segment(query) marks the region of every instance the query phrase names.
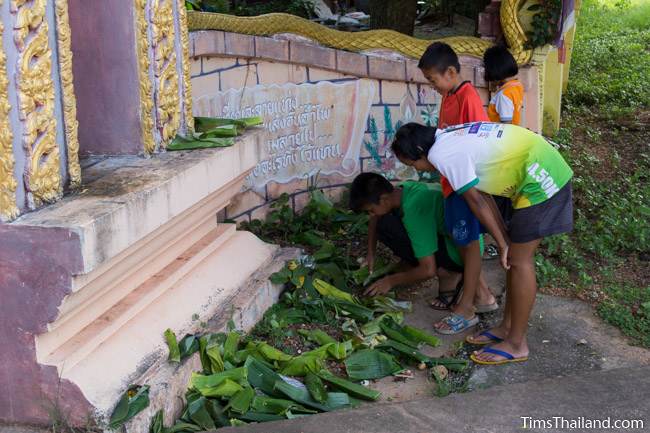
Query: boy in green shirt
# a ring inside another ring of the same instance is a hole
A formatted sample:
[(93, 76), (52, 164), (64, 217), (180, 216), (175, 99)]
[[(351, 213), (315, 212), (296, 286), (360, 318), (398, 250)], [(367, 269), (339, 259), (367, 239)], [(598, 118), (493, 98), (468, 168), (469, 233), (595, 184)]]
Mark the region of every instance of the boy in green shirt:
[[(459, 251), (445, 232), (444, 215), (444, 199), (440, 185), (409, 181), (401, 183), (396, 189), (385, 177), (375, 173), (362, 173), (355, 178), (350, 188), (350, 208), (357, 212), (368, 212), (370, 216), (368, 240), (368, 264), (371, 271), (374, 262), (377, 240), (381, 241), (399, 257), (406, 266), (406, 270), (384, 277), (373, 284), (365, 291), (365, 295), (378, 295), (386, 293), (396, 286), (411, 284), (438, 276), (441, 291), (462, 283), (463, 264)], [(487, 303), (494, 302), (494, 297), (488, 291), (485, 295)], [(475, 315), (470, 321), (472, 326), (479, 322)]]

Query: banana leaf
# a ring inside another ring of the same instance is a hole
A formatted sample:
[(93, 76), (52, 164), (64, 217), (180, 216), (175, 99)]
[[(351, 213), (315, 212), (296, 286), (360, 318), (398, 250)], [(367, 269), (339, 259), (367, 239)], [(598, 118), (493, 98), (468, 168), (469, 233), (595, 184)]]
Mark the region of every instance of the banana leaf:
[(239, 419), (235, 418), (231, 418), (233, 419), (230, 419), (230, 426), (237, 427), (241, 426), (248, 425), (248, 423)]
[(239, 418), (246, 421), (253, 422), (265, 422), (281, 420), (286, 419), (286, 416), (277, 415), (273, 414), (261, 413), (250, 411), (240, 416)]
[(444, 365), (448, 370), (455, 371), (463, 371), (470, 363), (466, 360), (451, 358), (440, 358), (430, 357), (417, 350), (394, 340), (388, 340), (377, 347), (382, 348), (387, 348), (392, 349), (409, 357), (419, 362), (425, 363), (429, 366), (438, 365)]
[(169, 349), (169, 353), (168, 360), (171, 362), (180, 362), (180, 351), (176, 336), (172, 330), (168, 328), (164, 333), (164, 336), (167, 343)]
[(248, 372), (248, 381), (251, 386), (260, 390), (270, 396), (278, 396), (278, 394), (273, 387), (278, 380), (282, 380), (280, 376), (268, 366), (264, 363), (250, 355), (246, 360), (244, 366)]
[(378, 391), (373, 390), (334, 375), (326, 370), (322, 370), (317, 374), (321, 379), (329, 383), (342, 391), (346, 392), (351, 396), (366, 400), (375, 401), (380, 397), (381, 393)]
[(111, 415), (108, 425), (109, 429), (117, 429), (123, 425), (137, 414), (149, 406), (149, 386), (145, 385), (141, 386), (133, 385), (124, 393), (118, 402)]
[(399, 324), (403, 322), (403, 313), (399, 312), (392, 313), (385, 313), (377, 317), (361, 326), (361, 331), (364, 336), (369, 336), (374, 334), (378, 334), (382, 332), (379, 324), (386, 318), (391, 318), (394, 322)]
[(372, 298), (371, 297), (368, 307), (372, 308), (376, 312), (388, 313), (393, 312), (402, 312), (404, 313), (412, 311), (412, 303), (408, 301), (398, 301), (393, 298), (385, 296), (376, 296)]
[(364, 323), (369, 321), (373, 319), (374, 315), (374, 311), (370, 309), (359, 304), (333, 298), (328, 298), (330, 299), (325, 299), (325, 302), (333, 305), (337, 312), (350, 317), (356, 320), (358, 320)]
[(248, 370), (244, 367), (227, 370), (211, 375), (204, 375), (193, 373), (190, 380), (190, 386), (200, 392), (202, 396), (211, 397), (218, 397), (231, 396), (243, 389), (241, 383), (246, 383)]
[(314, 400), (322, 404), (327, 403), (327, 393), (324, 385), (320, 377), (315, 374), (311, 372), (308, 372), (305, 377), (305, 384), (310, 394)]
[(240, 337), (241, 337), (239, 333), (235, 331), (231, 331), (228, 335), (224, 344), (224, 348), (223, 355), (224, 360), (231, 362), (231, 363), (235, 361), (235, 354), (237, 350), (239, 343)]
[(216, 339), (211, 336), (204, 336), (199, 339), (199, 344), (200, 356), (203, 368), (204, 371), (212, 374), (224, 371), (225, 366), (221, 354), (221, 345)]
[(252, 388), (247, 386), (236, 394), (233, 395), (225, 409), (227, 410), (229, 409), (233, 412), (239, 414), (243, 414), (247, 412), (250, 408), (253, 400), (255, 396), (255, 392)]
[(281, 393), (292, 400), (300, 404), (325, 412), (349, 405), (349, 398), (347, 394), (343, 393), (328, 393), (328, 399), (326, 404), (319, 403), (312, 398), (309, 392), (306, 388), (301, 388), (295, 387), (282, 380), (275, 382), (274, 387), (276, 391)]
[(217, 137), (219, 138), (202, 137), (200, 133), (198, 136), (193, 135), (188, 137), (177, 134), (175, 138), (168, 144), (167, 149), (171, 151), (188, 150), (207, 148), (226, 147), (232, 146), (235, 142), (234, 138), (230, 137)]
[(180, 359), (182, 360), (192, 355), (200, 349), (199, 340), (195, 335), (191, 335), (187, 334), (178, 344), (180, 355)]
[(313, 257), (316, 262), (323, 261), (330, 259), (337, 253), (336, 248), (332, 242), (328, 241), (324, 241), (320, 249), (316, 251), (313, 255)]
[(413, 348), (413, 349), (417, 349), (419, 346), (419, 341), (412, 339), (404, 333), (401, 326), (395, 323), (389, 318), (385, 318), (379, 325), (382, 331), (388, 338)]
[(307, 352), (299, 356), (293, 358), (285, 364), (280, 372), (282, 375), (300, 377), (304, 376), (309, 372), (313, 372), (318, 371), (324, 367), (323, 361), (326, 357), (318, 353)]
[(338, 289), (332, 285), (320, 279), (316, 278), (313, 282), (314, 286), (321, 296), (322, 296), (355, 304), (359, 302), (355, 300), (352, 295), (346, 292), (342, 291)]
[(320, 345), (323, 345), (336, 342), (336, 340), (327, 334), (327, 333), (320, 329), (309, 330), (303, 329), (299, 329), (298, 332), (301, 335), (307, 338), (307, 339)]
[(191, 420), (194, 423), (200, 427), (204, 430), (212, 430), (217, 427), (212, 417), (206, 408), (207, 400), (205, 397), (201, 397), (188, 403), (187, 411), (187, 415)]
[(404, 334), (408, 336), (412, 339), (428, 345), (432, 347), (436, 347), (440, 345), (441, 342), (439, 338), (424, 331), (418, 328), (413, 327), (405, 324), (402, 328)]
[(268, 361), (290, 361), (293, 357), (271, 346), (265, 342), (258, 342), (256, 347), (260, 354)]
[(251, 405), (251, 410), (257, 413), (281, 415), (285, 415), (290, 409), (296, 412), (309, 413), (317, 413), (317, 411), (307, 408), (298, 404), (293, 401), (284, 399), (274, 398), (263, 396), (255, 396)]
[(149, 432), (150, 433), (163, 433), (165, 429), (164, 425), (163, 414), (163, 410), (161, 409), (156, 412), (156, 413), (151, 419), (150, 423)]
[(372, 349), (365, 349), (354, 353), (348, 357), (345, 361), (346, 370), (349, 378), (353, 380), (377, 379), (392, 375), (403, 369), (393, 356), (383, 351)]

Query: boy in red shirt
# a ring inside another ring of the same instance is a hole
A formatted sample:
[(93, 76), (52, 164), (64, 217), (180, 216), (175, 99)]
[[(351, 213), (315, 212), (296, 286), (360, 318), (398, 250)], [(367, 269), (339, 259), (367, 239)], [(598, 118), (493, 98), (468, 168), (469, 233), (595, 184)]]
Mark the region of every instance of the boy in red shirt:
[[(458, 292), (441, 292), (438, 297), (432, 304), (433, 309), (450, 310), (452, 313), (434, 326), (437, 331), (444, 334), (462, 333), (479, 322), (475, 312), (491, 312), (499, 307), (481, 274), (482, 246), (482, 238), (481, 233), (485, 231), (462, 198), (454, 192), (446, 178), (440, 177), (445, 203), (445, 219), (447, 227), (460, 251), (464, 261), (463, 290), (457, 302)], [(442, 96), (442, 102), (439, 113), (438, 129), (478, 121), (489, 121), (479, 94), (470, 81), (462, 81), (460, 74), (460, 65), (457, 55), (448, 44), (437, 42), (430, 45), (420, 59), (418, 66), (425, 77)]]

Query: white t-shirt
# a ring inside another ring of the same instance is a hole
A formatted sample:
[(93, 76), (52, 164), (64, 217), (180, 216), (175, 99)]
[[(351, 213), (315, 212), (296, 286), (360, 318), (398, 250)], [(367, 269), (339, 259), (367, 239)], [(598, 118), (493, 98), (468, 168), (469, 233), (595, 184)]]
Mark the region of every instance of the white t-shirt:
[(473, 186), (489, 194), (511, 198), (514, 208), (524, 208), (544, 201), (551, 197), (571, 179), (572, 171), (557, 150), (543, 137), (525, 128), (514, 125), (483, 122), (476, 122), (436, 131), (436, 141), (429, 151), (428, 160), (449, 182), (454, 191), (461, 195)]

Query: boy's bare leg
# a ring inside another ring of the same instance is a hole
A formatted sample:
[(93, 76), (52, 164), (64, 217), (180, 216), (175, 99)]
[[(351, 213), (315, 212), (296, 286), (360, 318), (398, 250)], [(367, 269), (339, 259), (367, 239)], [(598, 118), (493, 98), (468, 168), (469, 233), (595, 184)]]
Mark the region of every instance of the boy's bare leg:
[(474, 299), (474, 305), (490, 305), (496, 302), (496, 300), (487, 283), (484, 277), (483, 272), (480, 273), (478, 289), (476, 295)]
[(444, 268), (438, 267), (438, 273), (437, 271), (438, 281), (438, 288), (439, 292), (450, 292), (454, 291), (457, 285), (462, 277), (462, 273), (448, 271)]
[[(464, 266), (463, 276), (464, 280), (462, 294), (457, 304), (451, 307), (451, 311), (457, 314), (461, 315), (467, 319), (471, 319), (475, 315), (474, 300), (478, 289), (481, 271), (481, 264), (482, 258), (480, 252), (480, 242), (477, 240), (464, 247), (458, 247), (463, 260)], [(433, 325), (435, 329), (448, 329), (449, 327), (446, 323), (441, 321)]]
[[(499, 328), (505, 327), (508, 317), (510, 322), (509, 331), (503, 335), (504, 341), (490, 347), (512, 354), (516, 358), (528, 356), (529, 351), (526, 338), (529, 317), (534, 304), (537, 288), (535, 274), (534, 255), (541, 239), (525, 243), (511, 243), (509, 251), (510, 277), (507, 293), (506, 309), (509, 314), (505, 318)], [(504, 358), (498, 355), (479, 351), (476, 358), (486, 361), (498, 361)], [(494, 334), (500, 337), (502, 335)]]

